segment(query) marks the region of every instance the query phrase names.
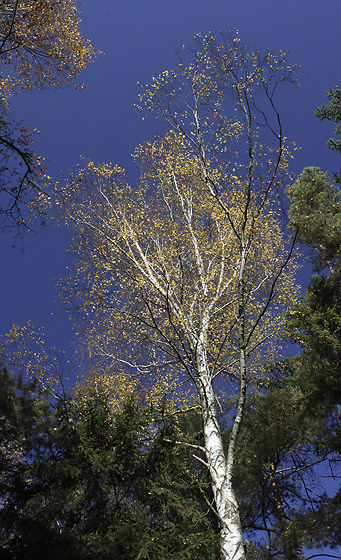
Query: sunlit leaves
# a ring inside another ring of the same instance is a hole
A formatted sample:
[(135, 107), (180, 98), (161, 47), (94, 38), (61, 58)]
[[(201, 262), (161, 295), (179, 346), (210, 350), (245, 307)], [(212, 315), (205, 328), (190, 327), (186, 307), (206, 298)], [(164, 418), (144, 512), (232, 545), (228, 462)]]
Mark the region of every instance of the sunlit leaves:
[[(121, 169), (90, 163), (77, 176), (71, 179), (58, 201), (75, 233), (74, 242), (77, 263), (74, 277), (70, 277), (64, 284), (65, 298), (78, 308), (77, 319), (83, 326), (80, 331), (93, 355), (118, 363), (146, 379), (151, 375), (155, 383), (163, 370), (170, 388), (172, 376), (175, 390), (181, 376), (196, 379), (195, 348), (204, 329), (212, 376), (219, 374), (237, 375), (236, 316), (238, 309), (237, 293), (239, 262), (239, 240), (224, 211), (207, 190), (201, 167), (188, 151), (180, 136), (172, 134), (159, 141), (147, 143), (137, 149), (136, 156), (142, 163), (142, 173), (139, 189), (134, 192), (124, 181)], [(255, 375), (259, 344), (268, 339), (278, 323), (274, 316), (287, 305), (293, 294), (289, 287), (293, 283), (292, 271), (288, 270), (276, 284), (271, 304), (260, 320), (258, 329), (254, 330), (256, 320), (266, 304), (271, 283), (280, 271), (285, 252), (280, 223), (269, 201), (260, 212), (255, 198), (250, 204), (250, 216), (245, 231), (250, 237), (245, 277), (248, 305), (246, 336), (250, 336), (250, 370)], [(232, 179), (223, 201), (228, 208), (236, 231), (240, 231), (244, 220), (245, 197), (237, 179)]]
[(4, 0), (0, 7), (0, 195), (0, 212), (2, 220), (2, 227), (14, 227), (19, 233), (25, 227), (29, 230), (31, 219), (39, 217), (40, 223), (44, 223), (46, 213), (44, 204), (49, 188), (50, 180), (41, 158), (36, 156), (32, 148), (32, 133), (20, 122), (13, 121), (8, 113), (10, 97), (15, 93), (25, 90), (43, 89), (47, 87), (58, 88), (72, 84), (81, 85), (76, 78), (94, 58), (95, 53), (91, 44), (83, 39), (79, 25), (79, 13), (74, 0), (34, 0), (30, 1)]
[(89, 41), (84, 41), (79, 26), (79, 16), (76, 4), (73, 0), (31, 0), (27, 1), (7, 0), (2, 3), (0, 11), (0, 30), (1, 40), (0, 45), (1, 79), (5, 83), (10, 77), (12, 81), (12, 89), (29, 89), (51, 87), (60, 87), (74, 82), (77, 76), (94, 57), (94, 50)]
[[(230, 154), (235, 168), (238, 159), (245, 166), (245, 157), (260, 158), (254, 140), (261, 128), (264, 143), (270, 148), (273, 141), (277, 146), (271, 158), (271, 167), (275, 166), (278, 154), (282, 155), (282, 146), (279, 116), (273, 103), (275, 92), (279, 83), (296, 83), (297, 65), (288, 65), (286, 53), (281, 52), (275, 53), (250, 49), (242, 44), (238, 36), (238, 31), (227, 33), (220, 32), (216, 37), (210, 33), (205, 36), (198, 33), (194, 36), (192, 44), (183, 48), (178, 55), (177, 68), (171, 71), (164, 71), (152, 80), (151, 84), (142, 89), (137, 106), (143, 110), (152, 111), (163, 118), (171, 128), (184, 135), (192, 149), (199, 152), (202, 159), (206, 156), (211, 160), (221, 161), (223, 154)], [(225, 157), (224, 164), (230, 159)]]
[(62, 355), (57, 352), (55, 348), (47, 348), (45, 342), (43, 329), (36, 330), (31, 322), (23, 326), (14, 325), (9, 333), (4, 335), (0, 339), (0, 355), (7, 365), (16, 375), (20, 375), (26, 380), (33, 380), (39, 383), (45, 389), (52, 390), (61, 382), (63, 373), (65, 373)]

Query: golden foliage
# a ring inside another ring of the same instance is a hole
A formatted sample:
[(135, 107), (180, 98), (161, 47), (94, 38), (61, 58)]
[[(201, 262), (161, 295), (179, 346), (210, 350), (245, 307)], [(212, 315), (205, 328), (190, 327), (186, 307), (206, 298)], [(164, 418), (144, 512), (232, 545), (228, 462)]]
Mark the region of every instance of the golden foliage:
[[(246, 303), (245, 338), (248, 348), (248, 377), (253, 380), (259, 376), (259, 356), (261, 344), (265, 344), (269, 356), (273, 349), (269, 342), (280, 325), (280, 313), (293, 299), (294, 267), (281, 270), (287, 249), (274, 201), (269, 198), (260, 208), (253, 194), (248, 202), (248, 215), (245, 223), (246, 194), (241, 180), (236, 176), (230, 177), (221, 198), (222, 206), (211, 195), (207, 188), (201, 166), (188, 150), (182, 136), (172, 133), (161, 140), (149, 142), (137, 148), (135, 156), (141, 160), (143, 170), (138, 190), (134, 190), (124, 181), (122, 169), (90, 162), (67, 185), (59, 202), (74, 228), (73, 250), (75, 254), (76, 270), (64, 284), (64, 296), (78, 311), (76, 316), (77, 326), (83, 325), (80, 336), (84, 338), (93, 356), (121, 365), (132, 375), (156, 384), (166, 375), (167, 379), (155, 393), (179, 396), (179, 388), (186, 379), (197, 384), (199, 372), (197, 360), (198, 344), (204, 344), (211, 379), (221, 376), (231, 384), (238, 378), (239, 359), (238, 328), (238, 293), (240, 262), (240, 231), (249, 240), (243, 277)], [(269, 292), (275, 281), (274, 288), (269, 302)], [(211, 170), (212, 175), (218, 176), (220, 172)]]
[[(101, 370), (99, 361), (95, 369), (91, 369), (76, 386), (74, 389), (74, 398), (76, 401), (81, 400), (86, 400), (91, 395), (103, 395), (111, 407), (114, 416), (132, 395), (142, 408), (147, 405), (155, 410), (162, 406), (168, 395), (173, 395), (176, 388), (176, 381), (170, 372), (158, 377), (153, 376), (153, 382), (144, 376), (139, 375), (133, 376), (125, 369), (114, 364), (105, 370)], [(180, 401), (183, 402), (183, 394)]]
[(8, 113), (10, 96), (19, 91), (49, 88), (58, 88), (72, 84), (79, 85), (77, 77), (94, 58), (94, 50), (89, 41), (84, 41), (79, 26), (79, 16), (75, 0), (3, 0), (0, 6), (0, 189), (1, 196), (0, 207), (4, 225), (16, 226), (19, 230), (26, 224), (29, 215), (40, 216), (44, 221), (43, 203), (51, 179), (42, 163), (42, 159), (36, 156), (31, 148), (32, 134), (23, 124), (11, 120)]
[[(75, 176), (71, 177), (59, 199), (60, 210), (74, 230), (73, 251), (75, 255), (75, 269), (64, 283), (63, 297), (74, 310), (79, 333), (94, 358), (121, 365), (133, 375), (152, 380), (151, 385), (164, 375), (173, 380), (170, 392), (177, 394), (186, 379), (197, 388), (203, 374), (202, 359), (205, 363), (205, 374), (212, 381), (221, 377), (231, 385), (242, 378), (258, 381), (265, 358), (274, 352), (273, 342), (281, 321), (281, 312), (287, 308), (295, 297), (294, 266), (290, 264), (291, 250), (280, 215), (280, 196), (292, 153), (283, 134), (279, 116), (274, 103), (274, 94), (280, 82), (295, 82), (295, 67), (287, 66), (286, 55), (251, 51), (241, 45), (236, 33), (229, 36), (195, 36), (194, 43), (178, 60), (178, 71), (164, 71), (140, 94), (140, 106), (155, 110), (170, 126), (170, 132), (161, 139), (147, 142), (137, 148), (134, 157), (141, 167), (141, 176), (138, 188), (134, 190), (125, 180), (123, 170), (117, 166), (89, 163)], [(241, 366), (241, 353), (248, 366)]]
[(74, 83), (77, 76), (93, 60), (94, 50), (89, 41), (84, 41), (79, 26), (79, 16), (75, 0), (4, 0), (0, 9), (0, 33), (1, 89), (2, 95), (9, 95), (15, 90), (27, 89), (31, 91), (36, 88), (59, 87)]
[(131, 395), (136, 391), (137, 381), (128, 377), (123, 371), (108, 371), (100, 372), (96, 370), (88, 373), (87, 377), (75, 387), (74, 396), (75, 400), (86, 400), (89, 395), (103, 395), (103, 396), (112, 408), (113, 414), (117, 413)]
[(36, 330), (31, 321), (23, 326), (14, 325), (9, 333), (4, 335), (0, 339), (0, 357), (15, 375), (22, 375), (24, 379), (35, 379), (46, 389), (54, 389), (58, 386), (62, 379), (63, 372), (62, 355), (57, 352), (55, 348), (46, 348), (43, 329)]

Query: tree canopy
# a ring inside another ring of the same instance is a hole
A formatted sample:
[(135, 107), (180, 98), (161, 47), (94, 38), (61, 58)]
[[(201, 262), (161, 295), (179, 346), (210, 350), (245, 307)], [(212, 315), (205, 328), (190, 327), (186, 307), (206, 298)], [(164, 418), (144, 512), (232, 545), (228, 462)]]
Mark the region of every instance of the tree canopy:
[[(280, 314), (294, 299), (294, 267), (291, 263), (292, 245), (280, 220), (280, 193), (291, 155), (283, 135), (280, 118), (275, 105), (275, 92), (280, 83), (295, 82), (295, 69), (287, 65), (285, 53), (267, 53), (241, 46), (238, 34), (196, 35), (192, 44), (179, 55), (177, 71), (163, 72), (140, 94), (139, 105), (160, 115), (171, 129), (163, 138), (148, 142), (137, 148), (135, 156), (141, 165), (141, 179), (136, 189), (129, 186), (120, 167), (90, 162), (59, 191), (58, 206), (73, 230), (76, 259), (75, 276), (65, 281), (64, 298), (76, 308), (84, 339), (92, 354), (126, 367), (131, 376), (141, 375), (151, 383), (164, 379), (165, 391), (179, 402), (182, 388), (188, 389), (185, 397), (197, 395), (202, 413), (204, 444), (196, 449), (206, 455), (198, 460), (209, 470), (221, 532), (221, 553), (223, 558), (245, 558), (238, 506), (231, 483), (237, 442), (244, 409), (247, 385), (260, 386), (262, 382), (262, 361), (274, 351), (271, 341), (281, 322)], [(224, 449), (217, 406), (222, 391), (237, 395), (228, 448)]]
[[(327, 93), (328, 104), (324, 104), (316, 109), (315, 114), (321, 121), (326, 120), (335, 123), (335, 138), (328, 138), (327, 143), (328, 148), (341, 154), (341, 141), (340, 137), (341, 131), (341, 125), (339, 124), (341, 121), (341, 91), (339, 86), (336, 86), (333, 91), (332, 87)], [(334, 173), (334, 178), (337, 183), (341, 182), (340, 174)]]
[(13, 119), (9, 111), (11, 95), (18, 92), (49, 88), (58, 88), (72, 84), (81, 85), (76, 78), (94, 58), (94, 50), (91, 44), (83, 39), (80, 29), (77, 3), (73, 0), (4, 0), (0, 7), (0, 156), (1, 160), (0, 173), (0, 211), (3, 227), (13, 227), (20, 232), (27, 224), (27, 218), (31, 215), (41, 215), (44, 222), (42, 201), (47, 192), (50, 181), (46, 168), (41, 157), (37, 156), (32, 149), (32, 133), (24, 124)]
[(287, 193), (290, 203), (288, 215), (290, 227), (297, 232), (298, 240), (310, 248), (313, 263), (318, 270), (328, 265), (331, 272), (339, 263), (341, 240), (341, 196), (339, 188), (333, 184), (327, 173), (323, 173), (319, 168), (313, 167), (304, 168), (302, 173), (294, 183), (287, 188)]
[(209, 505), (211, 497), (207, 477), (196, 468), (185, 447), (172, 444), (167, 440), (179, 437), (179, 428), (174, 420), (162, 409), (139, 408), (132, 398), (126, 400), (118, 413), (113, 411), (107, 398), (95, 392), (80, 400), (67, 396), (60, 398), (51, 405), (48, 400), (49, 395), (35, 381), (27, 383), (11, 374), (3, 367), (0, 373), (1, 452), (0, 457), (0, 482), (2, 501), (0, 512), (0, 549), (2, 558), (14, 560), (35, 560), (40, 558), (74, 560), (157, 558), (191, 559), (218, 558), (218, 543), (217, 524)]

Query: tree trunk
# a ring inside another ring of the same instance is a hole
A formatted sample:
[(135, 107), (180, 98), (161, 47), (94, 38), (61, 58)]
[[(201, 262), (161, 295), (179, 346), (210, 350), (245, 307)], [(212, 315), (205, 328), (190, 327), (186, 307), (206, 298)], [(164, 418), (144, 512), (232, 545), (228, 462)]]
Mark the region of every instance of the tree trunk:
[(276, 466), (271, 462), (269, 476), (275, 508), (275, 516), (278, 522), (280, 531), (280, 537), (282, 542), (283, 554), (285, 560), (298, 560), (299, 554), (295, 528), (289, 526), (287, 517), (286, 517), (282, 499), (278, 488), (276, 476)]
[(203, 412), (203, 423), (205, 444), (207, 463), (211, 477), (216, 509), (219, 519), (220, 524), (221, 550), (221, 558), (224, 560), (245, 560), (244, 544), (239, 514), (238, 504), (232, 486), (232, 470), (227, 462), (222, 440), (220, 427), (218, 422), (214, 398), (214, 394), (210, 378), (206, 375), (202, 375), (199, 390)]

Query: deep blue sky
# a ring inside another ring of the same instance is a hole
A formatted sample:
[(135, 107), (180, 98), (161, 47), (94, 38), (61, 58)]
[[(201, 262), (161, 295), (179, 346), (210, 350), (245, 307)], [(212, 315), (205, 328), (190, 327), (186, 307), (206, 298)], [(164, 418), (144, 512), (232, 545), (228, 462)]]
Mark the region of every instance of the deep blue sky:
[[(136, 82), (146, 83), (154, 75), (174, 65), (176, 49), (187, 43), (194, 32), (218, 31), (236, 26), (243, 42), (267, 49), (289, 50), (291, 61), (302, 66), (300, 89), (286, 88), (281, 96), (280, 105), (285, 135), (302, 147), (293, 164), (293, 171), (300, 172), (306, 165), (316, 165), (330, 172), (341, 167), (337, 157), (329, 152), (325, 146), (326, 138), (331, 135), (333, 127), (320, 123), (314, 116), (314, 109), (324, 101), (326, 90), (341, 82), (340, 70), (341, 36), (340, 32), (341, 0), (256, 0), (174, 0), (167, 2), (160, 0), (85, 0), (82, 15), (83, 33), (103, 52), (81, 77), (90, 89), (37, 92), (31, 95), (19, 94), (12, 102), (14, 117), (22, 119), (29, 127), (41, 130), (36, 145), (36, 152), (47, 157), (50, 175), (56, 180), (61, 180), (61, 173), (75, 168), (81, 155), (99, 161), (110, 161), (124, 166), (129, 174), (136, 175), (130, 155), (137, 144), (154, 131), (155, 123), (141, 120), (141, 114), (132, 106)], [(67, 260), (64, 250), (68, 234), (62, 229), (48, 226), (35, 237), (25, 239), (25, 253), (19, 248), (13, 249), (8, 235), (2, 233), (0, 240), (2, 268), (0, 294), (0, 333), (7, 332), (14, 323), (23, 324), (31, 319), (37, 327), (45, 326), (47, 343), (68, 351), (72, 333), (67, 315), (60, 309), (56, 297), (55, 282), (66, 273)]]

